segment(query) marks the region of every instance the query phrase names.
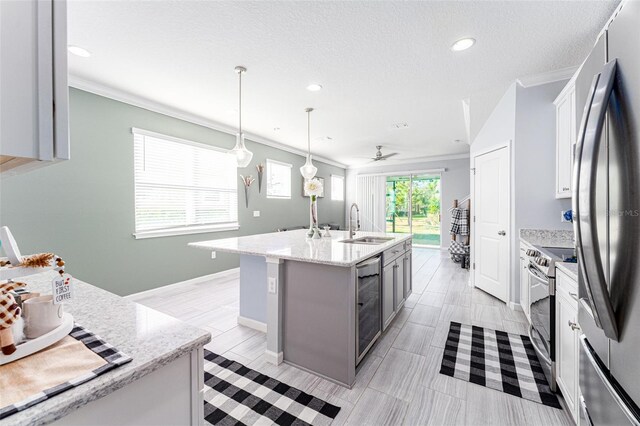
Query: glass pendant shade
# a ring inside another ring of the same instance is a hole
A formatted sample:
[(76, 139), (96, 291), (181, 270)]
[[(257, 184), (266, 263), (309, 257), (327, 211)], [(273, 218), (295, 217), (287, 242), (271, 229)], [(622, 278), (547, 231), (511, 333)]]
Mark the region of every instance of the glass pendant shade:
[(301, 167), (300, 168), (300, 172), (303, 177), (307, 180), (314, 178), (317, 172), (317, 167), (314, 166), (311, 159), (311, 154), (307, 155), (305, 164)]
[(238, 167), (247, 167), (250, 163), (254, 154), (246, 148), (243, 133), (237, 133), (236, 138), (236, 143), (234, 147), (230, 153), (236, 157)]
[(304, 165), (300, 168), (300, 172), (304, 179), (309, 180), (315, 177), (317, 172), (317, 168), (313, 165), (312, 161), (312, 157), (310, 153), (310, 114), (313, 110), (313, 108), (306, 108), (305, 111), (307, 113), (308, 123), (308, 153), (306, 157), (306, 161)]

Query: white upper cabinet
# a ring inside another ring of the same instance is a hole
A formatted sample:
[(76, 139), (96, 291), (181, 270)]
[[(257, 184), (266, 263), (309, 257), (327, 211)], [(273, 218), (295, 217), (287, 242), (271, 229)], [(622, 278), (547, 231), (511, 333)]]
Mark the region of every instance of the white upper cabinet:
[(575, 87), (572, 79), (554, 102), (556, 109), (556, 183), (555, 194), (556, 198), (570, 198), (572, 193), (572, 172), (574, 145), (576, 141), (576, 110)]
[(62, 0), (26, 0), (22, 1), (0, 1), (0, 61), (2, 65), (0, 76), (0, 172), (10, 174), (69, 158), (67, 59), (67, 27), (66, 2)]

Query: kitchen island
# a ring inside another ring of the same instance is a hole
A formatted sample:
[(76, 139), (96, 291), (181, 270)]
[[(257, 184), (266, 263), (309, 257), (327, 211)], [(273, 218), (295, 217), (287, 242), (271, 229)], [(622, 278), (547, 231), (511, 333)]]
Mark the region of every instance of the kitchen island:
[(357, 365), (402, 307), (405, 299), (411, 292), (411, 235), (360, 232), (352, 239), (346, 231), (331, 231), (331, 236), (318, 239), (307, 238), (305, 229), (191, 243), (194, 248), (240, 254), (240, 310), (239, 323), (267, 332), (267, 348), (265, 354), (268, 360), (275, 364), (286, 362), (348, 387), (353, 385)]
[[(203, 424), (203, 346), (211, 340), (210, 333), (81, 281), (74, 280), (74, 300), (65, 305), (65, 310), (73, 315), (75, 321), (130, 357), (132, 361), (87, 382), (3, 419), (0, 423), (14, 425), (31, 425), (52, 423), (68, 425), (145, 424), (164, 425), (187, 424)], [(28, 284), (28, 289), (34, 292), (51, 293), (51, 280), (58, 273), (50, 271), (19, 279)]]

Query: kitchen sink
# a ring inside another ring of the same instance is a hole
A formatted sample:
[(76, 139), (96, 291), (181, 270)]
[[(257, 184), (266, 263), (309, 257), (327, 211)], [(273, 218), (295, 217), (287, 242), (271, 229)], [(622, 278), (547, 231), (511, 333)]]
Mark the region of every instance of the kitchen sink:
[(385, 243), (394, 239), (393, 237), (361, 237), (354, 239), (349, 239), (341, 240), (340, 243), (355, 244), (376, 245)]

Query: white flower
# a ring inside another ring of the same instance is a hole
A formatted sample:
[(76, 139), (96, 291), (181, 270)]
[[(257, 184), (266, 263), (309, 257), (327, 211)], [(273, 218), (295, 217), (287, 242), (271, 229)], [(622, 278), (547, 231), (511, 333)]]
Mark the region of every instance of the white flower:
[(323, 186), (319, 179), (314, 178), (306, 181), (304, 186), (305, 192), (309, 195), (313, 196), (317, 196), (321, 195), (323, 191)]

